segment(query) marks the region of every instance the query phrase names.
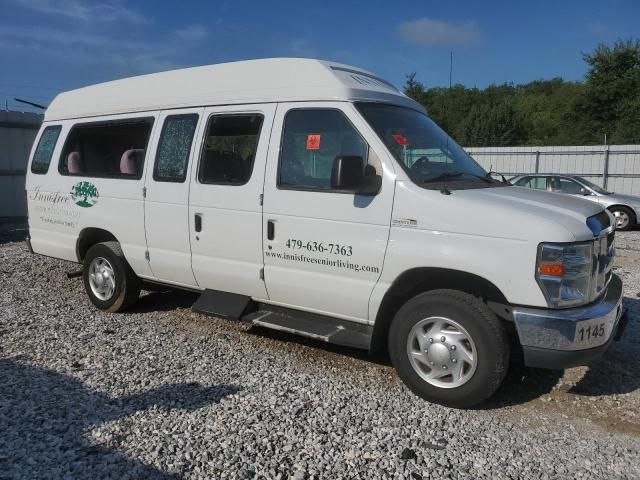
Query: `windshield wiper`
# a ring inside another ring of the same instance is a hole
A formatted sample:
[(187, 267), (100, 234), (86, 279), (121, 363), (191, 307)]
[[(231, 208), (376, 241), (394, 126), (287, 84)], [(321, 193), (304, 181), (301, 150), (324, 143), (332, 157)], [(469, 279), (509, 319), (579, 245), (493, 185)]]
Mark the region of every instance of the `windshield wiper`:
[(500, 183), (500, 181), (492, 178), (480, 175), (470, 173), (466, 172), (461, 172), (455, 171), (453, 172), (445, 172), (435, 177), (423, 180), (423, 183), (433, 183), (451, 178), (463, 176), (464, 175), (479, 179), (484, 182), (489, 184)]
[(502, 179), (501, 183), (508, 184), (510, 184), (510, 182), (506, 180), (506, 179), (503, 174), (502, 174), (498, 172), (494, 172), (490, 166), (490, 169), (484, 177), (485, 179), (489, 179), (495, 182), (499, 182), (500, 184), (500, 180), (494, 179), (492, 176), (493, 173), (495, 173), (501, 177)]
[(429, 183), (436, 182), (441, 180), (445, 180), (449, 178), (459, 177), (460, 176), (465, 175), (465, 172), (460, 172), (455, 171), (451, 172), (444, 172), (432, 178), (427, 179), (423, 180), (423, 183)]

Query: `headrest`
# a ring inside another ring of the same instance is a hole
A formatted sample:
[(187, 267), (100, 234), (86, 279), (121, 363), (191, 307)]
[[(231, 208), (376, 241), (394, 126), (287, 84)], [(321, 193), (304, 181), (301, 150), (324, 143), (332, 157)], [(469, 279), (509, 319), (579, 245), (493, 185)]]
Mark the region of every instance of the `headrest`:
[(79, 174), (83, 173), (84, 168), (83, 167), (83, 163), (79, 152), (73, 151), (68, 154), (67, 159), (67, 167), (68, 173), (73, 174)]
[(120, 165), (120, 173), (128, 175), (138, 175), (141, 163), (144, 153), (144, 149), (131, 149), (124, 152), (121, 158)]

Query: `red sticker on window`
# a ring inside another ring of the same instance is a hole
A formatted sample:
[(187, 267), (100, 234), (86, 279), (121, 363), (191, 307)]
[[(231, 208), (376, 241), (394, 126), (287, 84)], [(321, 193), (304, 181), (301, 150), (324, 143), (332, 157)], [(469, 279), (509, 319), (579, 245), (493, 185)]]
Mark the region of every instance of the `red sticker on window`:
[(308, 134), (307, 139), (306, 149), (309, 150), (319, 150), (320, 148), (321, 135), (319, 134)]
[(396, 142), (397, 143), (402, 146), (407, 146), (409, 143), (408, 139), (401, 134), (396, 134), (392, 135), (393, 138)]

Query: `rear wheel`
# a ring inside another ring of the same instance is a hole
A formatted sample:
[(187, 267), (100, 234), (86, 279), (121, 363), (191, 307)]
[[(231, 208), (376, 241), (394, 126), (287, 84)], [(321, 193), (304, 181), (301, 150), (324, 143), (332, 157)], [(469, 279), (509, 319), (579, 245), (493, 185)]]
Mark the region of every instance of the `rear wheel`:
[(508, 368), (509, 356), (509, 346), (507, 337), (499, 320), (482, 301), (468, 294), (452, 290), (438, 290), (421, 294), (408, 301), (398, 312), (392, 321), (389, 337), (389, 349), (391, 360), (399, 375), (412, 391), (426, 400), (448, 406), (460, 408), (470, 407), (488, 398), (500, 386)]
[(134, 304), (139, 296), (141, 282), (131, 268), (126, 260), (118, 242), (112, 241), (93, 245), (88, 251), (84, 259), (83, 278), (86, 292), (94, 305), (99, 309), (111, 312), (117, 312), (125, 310)]
[(614, 216), (616, 221), (616, 229), (623, 231), (629, 230), (635, 222), (635, 217), (631, 209), (623, 206), (618, 206), (611, 208), (611, 212)]

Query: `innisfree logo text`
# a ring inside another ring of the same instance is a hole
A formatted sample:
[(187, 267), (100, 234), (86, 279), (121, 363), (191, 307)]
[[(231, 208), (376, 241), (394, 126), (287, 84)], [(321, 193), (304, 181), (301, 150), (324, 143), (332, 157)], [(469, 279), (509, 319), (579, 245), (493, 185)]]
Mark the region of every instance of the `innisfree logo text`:
[(91, 207), (97, 203), (99, 196), (97, 188), (90, 182), (83, 181), (75, 184), (72, 188), (70, 194), (75, 204), (81, 207), (86, 208)]

